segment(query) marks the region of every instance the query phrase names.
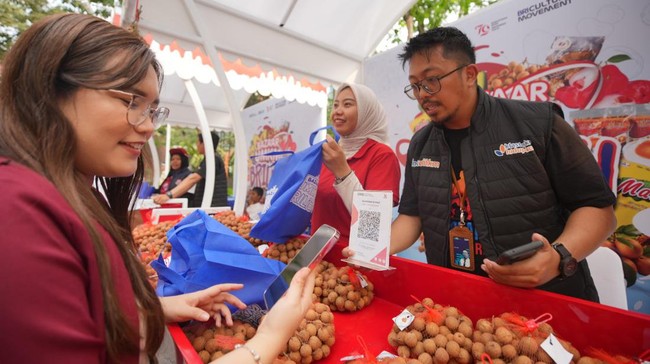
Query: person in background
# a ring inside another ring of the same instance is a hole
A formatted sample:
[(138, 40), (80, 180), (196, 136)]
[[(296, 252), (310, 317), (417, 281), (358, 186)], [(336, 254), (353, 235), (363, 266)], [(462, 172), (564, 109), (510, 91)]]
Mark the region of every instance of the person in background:
[[(205, 190), (206, 172), (207, 174), (205, 154), (206, 152), (202, 135), (199, 131), (197, 142), (197, 149), (204, 157), (197, 171), (191, 174), (178, 185), (170, 190), (167, 194), (154, 197), (154, 202), (161, 204), (165, 203), (171, 198), (175, 198), (183, 195), (196, 185), (194, 198), (188, 202), (190, 207), (200, 207), (202, 202)], [(227, 206), (227, 184), (226, 173), (224, 163), (217, 151), (217, 147), (220, 139), (216, 132), (212, 131), (210, 133), (213, 141), (215, 164), (215, 174), (213, 192), (212, 198), (210, 206)]]
[[(170, 191), (175, 187), (180, 184), (182, 180), (189, 176), (192, 172), (189, 168), (189, 157), (187, 151), (181, 147), (179, 147), (170, 149), (170, 168), (169, 172), (155, 193), (160, 194), (171, 194)], [(194, 195), (193, 193), (188, 192), (177, 198), (187, 198), (188, 202), (192, 200)]]
[(264, 190), (260, 187), (254, 187), (249, 191), (248, 198), (248, 205), (246, 208), (246, 214), (249, 216), (250, 220), (259, 220), (260, 214), (264, 209), (264, 204), (261, 202), (264, 195)]
[[(616, 229), (616, 219), (613, 212), (615, 196), (607, 185), (593, 156), (570, 125), (557, 114), (551, 104), (495, 98), (490, 96), (477, 86), (478, 70), (472, 45), (466, 35), (453, 27), (439, 27), (418, 35), (409, 41), (400, 57), (409, 67), (409, 82), (404, 91), (407, 96), (417, 101), (433, 122), (413, 135), (408, 150), (403, 193), (398, 216), (391, 226), (391, 254), (408, 249), (423, 231), (428, 263), (488, 276), (497, 282), (518, 287), (533, 287), (594, 301), (599, 300), (585, 259)], [(544, 247), (529, 259), (502, 266), (495, 263), (496, 255), (532, 240), (543, 240)], [(455, 263), (450, 254), (460, 248), (455, 243), (469, 245), (470, 268)]]
[(311, 226), (312, 231), (316, 231), (322, 224), (327, 224), (337, 229), (341, 233), (340, 241), (347, 243), (349, 239), (351, 221), (352, 199), (355, 190), (387, 190), (393, 192), (393, 207), (399, 203), (399, 184), (401, 176), (398, 159), (393, 151), (387, 144), (387, 120), (384, 110), (371, 89), (363, 85), (351, 83), (344, 83), (337, 89), (331, 115), (332, 126), (341, 136), (339, 144), (329, 136), (323, 146), (323, 161), (312, 215)]
[[(129, 221), (130, 207), (144, 174), (142, 151), (157, 125), (164, 122), (170, 110), (159, 106), (159, 93), (163, 72), (148, 44), (136, 35), (94, 16), (75, 14), (58, 14), (43, 18), (21, 34), (5, 58), (0, 91), (0, 180), (7, 194), (0, 207), (0, 247), (4, 260), (0, 267), (0, 285), (4, 292), (0, 307), (2, 361), (10, 363), (144, 363), (153, 361), (163, 337), (165, 322), (215, 319), (217, 325), (232, 325), (228, 303), (240, 309), (246, 306), (230, 292), (242, 288), (241, 284), (222, 284), (192, 293), (170, 297), (157, 297), (138, 258)], [(310, 306), (315, 276), (304, 269), (294, 277), (288, 292), (269, 313), (253, 339), (217, 362), (254, 363), (253, 351), (260, 355), (262, 363), (270, 363), (284, 347)], [(102, 187), (105, 195), (93, 188), (93, 182)]]

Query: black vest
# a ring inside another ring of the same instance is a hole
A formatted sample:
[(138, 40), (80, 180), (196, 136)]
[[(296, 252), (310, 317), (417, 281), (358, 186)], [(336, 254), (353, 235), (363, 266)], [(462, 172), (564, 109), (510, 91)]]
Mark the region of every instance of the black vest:
[[(503, 251), (529, 242), (533, 232), (538, 232), (552, 242), (562, 233), (568, 212), (559, 204), (545, 169), (545, 156), (550, 141), (554, 115), (549, 103), (523, 102), (491, 97), (479, 88), (477, 108), (472, 118), (468, 137), (461, 144), (462, 164), (467, 187), (467, 194), (472, 211), (474, 223), (486, 257), (494, 258)], [(451, 156), (442, 129), (432, 122), (414, 135), (410, 143), (407, 161), (413, 164), (426, 159), (439, 162), (439, 168), (407, 168), (417, 189), (416, 193), (425, 240), (427, 263), (449, 267), (449, 255), (447, 239), (449, 228), (451, 173)], [(597, 294), (585, 260), (577, 274), (566, 280), (555, 279), (539, 288), (597, 301)]]

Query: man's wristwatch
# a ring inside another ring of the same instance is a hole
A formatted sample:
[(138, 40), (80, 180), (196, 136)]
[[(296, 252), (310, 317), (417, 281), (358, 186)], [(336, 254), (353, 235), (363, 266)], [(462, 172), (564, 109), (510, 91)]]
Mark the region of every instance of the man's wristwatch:
[(173, 195), (171, 191), (171, 190), (167, 192), (166, 195), (168, 197), (171, 199), (173, 199)]
[(576, 272), (578, 268), (578, 262), (564, 246), (561, 242), (555, 242), (551, 244), (551, 245), (560, 256), (560, 261), (559, 266), (561, 280), (573, 276)]

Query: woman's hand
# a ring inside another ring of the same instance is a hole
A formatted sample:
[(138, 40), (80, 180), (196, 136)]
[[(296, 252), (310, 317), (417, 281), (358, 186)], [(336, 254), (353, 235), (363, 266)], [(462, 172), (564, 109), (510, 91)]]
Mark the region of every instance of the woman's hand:
[(297, 328), (311, 306), (315, 277), (316, 273), (307, 268), (303, 268), (296, 273), (291, 282), (289, 289), (285, 294), (272, 308), (262, 321), (259, 327), (255, 338), (263, 338), (267, 341), (277, 343), (277, 346), (280, 350), (286, 344)]
[(181, 322), (191, 320), (206, 321), (213, 317), (217, 326), (221, 326), (222, 322), (222, 318), (225, 318), (225, 323), (229, 326), (233, 324), (231, 313), (226, 304), (227, 302), (240, 309), (246, 308), (245, 304), (235, 296), (227, 292), (234, 290), (238, 290), (242, 288), (243, 284), (219, 284), (203, 290), (191, 293), (160, 298), (165, 318), (167, 322)]
[(336, 141), (332, 137), (328, 135), (325, 142), (322, 147), (323, 164), (333, 173), (335, 177), (340, 178), (346, 176), (352, 171), (347, 161), (344, 151)]

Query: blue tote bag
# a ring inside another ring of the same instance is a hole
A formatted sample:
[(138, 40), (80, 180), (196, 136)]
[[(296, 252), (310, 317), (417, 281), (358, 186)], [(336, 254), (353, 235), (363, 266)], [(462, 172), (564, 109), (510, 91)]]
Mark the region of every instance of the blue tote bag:
[(158, 296), (170, 296), (197, 291), (220, 283), (244, 283), (244, 289), (230, 292), (247, 304), (262, 304), (264, 291), (278, 275), (286, 265), (279, 261), (265, 258), (247, 241), (211, 217), (201, 210), (197, 210), (181, 221), (168, 232), (168, 238), (172, 246), (171, 260), (169, 266), (165, 265), (161, 257), (150, 264), (159, 275), (157, 290)]
[[(261, 215), (260, 220), (251, 228), (250, 236), (263, 240), (276, 243), (284, 243), (290, 239), (303, 233), (309, 225), (316, 195), (322, 161), (322, 145), (325, 141), (314, 144), (314, 140), (318, 132), (326, 129), (335, 130), (331, 127), (324, 127), (316, 130), (310, 136), (310, 147), (287, 157), (281, 159), (276, 162), (269, 182), (266, 194), (266, 211)], [(340, 136), (334, 131), (337, 141)]]

